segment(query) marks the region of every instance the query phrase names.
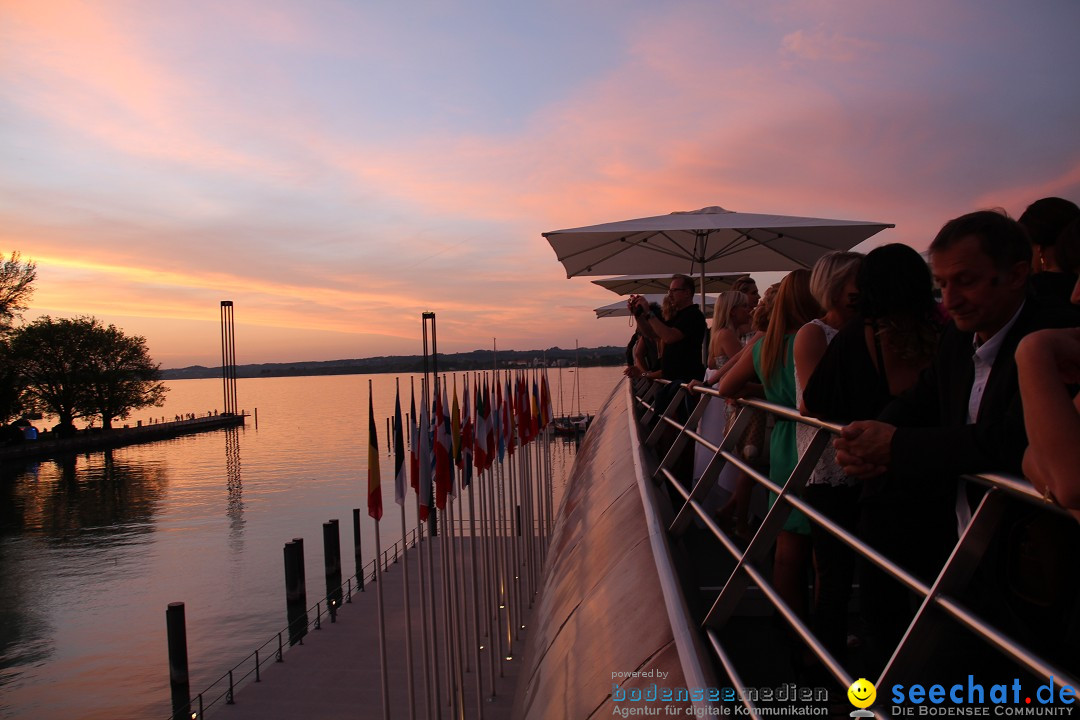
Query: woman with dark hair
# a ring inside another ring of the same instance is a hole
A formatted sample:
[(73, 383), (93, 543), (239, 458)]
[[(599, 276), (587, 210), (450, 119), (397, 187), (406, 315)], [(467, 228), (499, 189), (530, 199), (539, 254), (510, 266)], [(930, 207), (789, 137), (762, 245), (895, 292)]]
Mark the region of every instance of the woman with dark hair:
[[(889, 244), (867, 253), (856, 275), (858, 310), (857, 317), (834, 337), (808, 381), (802, 398), (807, 415), (838, 423), (874, 418), (893, 398), (912, 386), (935, 355), (942, 324), (934, 297), (930, 270), (917, 252), (904, 244)], [(865, 483), (861, 494), (862, 508), (856, 495), (809, 491), (808, 500), (845, 529), (858, 531), (873, 546), (880, 547), (882, 538), (909, 537), (911, 512), (899, 503), (906, 502), (888, 492), (879, 478)], [(815, 622), (828, 648), (843, 659), (846, 610), (851, 591), (854, 563), (854, 554), (831, 535), (815, 527), (815, 553), (827, 555), (833, 575), (823, 581), (824, 603)], [(864, 615), (882, 647), (890, 647), (906, 624), (907, 598), (876, 568), (866, 567), (862, 577)], [(888, 598), (899, 598), (899, 604), (889, 603)], [(908, 547), (918, 547), (913, 537)]]
[(1070, 294), (1077, 280), (1077, 272), (1068, 265), (1067, 259), (1063, 264), (1062, 251), (1058, 248), (1059, 238), (1066, 227), (1080, 217), (1080, 207), (1068, 200), (1057, 197), (1048, 197), (1037, 200), (1028, 206), (1018, 220), (1027, 233), (1032, 246), (1032, 274), (1029, 281), (1034, 294), (1046, 304), (1068, 307)]
[[(1023, 471), (1048, 502), (1055, 502), (1069, 510), (1080, 521), (1080, 475), (1076, 470), (1080, 463), (1080, 447), (1075, 441), (1080, 435), (1080, 395), (1073, 396), (1070, 387), (1080, 383), (1080, 327), (1039, 331), (1024, 337), (1017, 348), (1016, 357), (1025, 424), (1029, 442), (1023, 461)], [(1057, 256), (1063, 270), (1076, 275), (1080, 270), (1080, 219), (1071, 223), (1060, 235), (1057, 245)], [(1071, 302), (1080, 306), (1080, 280), (1076, 280), (1071, 293)]]

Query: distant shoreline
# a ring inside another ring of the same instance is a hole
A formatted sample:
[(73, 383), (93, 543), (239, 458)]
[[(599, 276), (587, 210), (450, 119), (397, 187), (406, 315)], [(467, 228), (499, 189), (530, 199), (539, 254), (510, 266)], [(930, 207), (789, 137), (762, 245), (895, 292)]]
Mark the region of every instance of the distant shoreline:
[[(423, 372), (423, 356), (411, 355), (323, 361), (308, 361), (288, 363), (237, 364), (236, 374), (238, 378), (281, 377)], [(602, 346), (597, 348), (531, 350), (525, 351), (504, 350), (497, 353), (499, 369), (511, 369), (528, 367), (546, 362), (550, 366), (573, 367), (576, 361), (581, 367), (614, 366), (625, 364), (625, 347)], [(491, 350), (477, 350), (463, 353), (438, 353), (439, 372), (483, 371), (492, 369), (495, 358)], [(221, 378), (221, 367), (192, 366), (160, 370), (160, 379), (167, 380)]]

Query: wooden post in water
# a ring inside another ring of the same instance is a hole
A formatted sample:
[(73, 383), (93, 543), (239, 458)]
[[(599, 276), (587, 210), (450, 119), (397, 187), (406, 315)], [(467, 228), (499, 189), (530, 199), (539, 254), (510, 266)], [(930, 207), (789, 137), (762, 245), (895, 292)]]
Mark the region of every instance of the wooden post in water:
[(285, 578), (287, 607), (287, 617), (289, 625), (289, 639), (290, 645), (301, 644), (307, 631), (306, 594), (303, 553), (303, 538), (297, 538), (284, 545)]
[(168, 605), (166, 614), (171, 693), (174, 720), (180, 720), (188, 717), (190, 705), (190, 692), (186, 635), (185, 606), (183, 602), (173, 602)]
[(343, 599), (340, 542), (339, 523), (337, 519), (333, 519), (323, 524), (324, 558), (327, 600), (329, 607), (331, 622), (336, 622), (337, 609), (341, 604)]
[(353, 517), (354, 558), (358, 587), (362, 593), (364, 589), (363, 562), (361, 544), (360, 515), (360, 509), (355, 507), (352, 511)]

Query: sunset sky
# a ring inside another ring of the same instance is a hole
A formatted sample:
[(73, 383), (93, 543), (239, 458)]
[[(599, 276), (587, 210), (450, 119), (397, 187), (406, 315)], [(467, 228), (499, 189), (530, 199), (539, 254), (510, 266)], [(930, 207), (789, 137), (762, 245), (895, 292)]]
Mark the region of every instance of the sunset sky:
[(147, 338), (152, 356), (165, 367), (220, 364), (219, 300), (234, 300), (238, 362), (284, 362), (419, 353), (422, 310), (437, 312), (440, 350), (451, 352), (492, 346), (520, 349), (624, 344), (631, 331), (625, 319), (596, 320), (591, 309), (617, 299), (585, 278), (567, 279), (541, 232), (717, 205), (733, 210), (896, 223), (870, 242), (901, 241), (923, 250), (943, 221), (976, 208), (1002, 207), (1015, 217), (1037, 197), (1057, 195), (1080, 201), (1079, 3), (1074, 0), (745, 1), (403, 2), (240, 0), (0, 0), (0, 252), (18, 251), (38, 264), (39, 277), (28, 318), (90, 314)]

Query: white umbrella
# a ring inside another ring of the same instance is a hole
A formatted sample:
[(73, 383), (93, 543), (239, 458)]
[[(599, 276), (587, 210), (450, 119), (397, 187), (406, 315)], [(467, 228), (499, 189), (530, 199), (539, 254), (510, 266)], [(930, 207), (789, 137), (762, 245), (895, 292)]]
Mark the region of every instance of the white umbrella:
[(810, 266), (824, 253), (833, 250), (847, 250), (893, 224), (759, 214), (737, 213), (714, 206), (691, 212), (683, 212), (543, 233), (567, 271), (567, 276), (648, 273), (681, 273), (700, 276), (707, 272), (738, 271), (745, 273), (789, 270)]
[[(597, 318), (616, 317), (625, 317), (630, 315), (626, 300), (622, 300), (600, 307), (594, 309)], [(663, 294), (645, 294), (644, 296), (650, 304), (654, 302), (662, 305), (665, 295)], [(707, 316), (711, 315), (715, 301), (714, 297), (706, 296), (706, 308), (705, 312)]]
[[(662, 293), (666, 292), (671, 280), (671, 274), (664, 275), (628, 275), (592, 280), (591, 282), (621, 295), (653, 293)], [(745, 277), (748, 273), (707, 273), (704, 277), (704, 291), (714, 293), (731, 290), (734, 283), (739, 277)]]

